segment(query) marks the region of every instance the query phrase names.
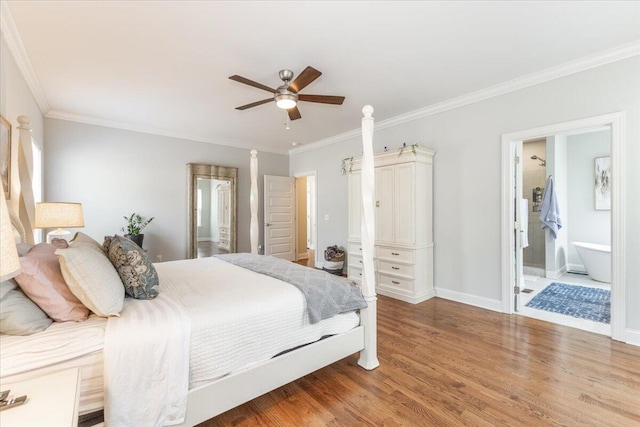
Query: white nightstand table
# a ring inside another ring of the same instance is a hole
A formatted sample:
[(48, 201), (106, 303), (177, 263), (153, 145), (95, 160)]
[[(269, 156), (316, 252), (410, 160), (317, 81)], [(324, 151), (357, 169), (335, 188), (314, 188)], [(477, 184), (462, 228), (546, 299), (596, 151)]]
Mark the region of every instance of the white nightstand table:
[(0, 411), (0, 426), (5, 427), (34, 427), (38, 426), (57, 427), (77, 427), (78, 417), (80, 374), (78, 367), (20, 382), (10, 383), (0, 382), (0, 390), (10, 389), (12, 397), (27, 395), (27, 401), (22, 405)]

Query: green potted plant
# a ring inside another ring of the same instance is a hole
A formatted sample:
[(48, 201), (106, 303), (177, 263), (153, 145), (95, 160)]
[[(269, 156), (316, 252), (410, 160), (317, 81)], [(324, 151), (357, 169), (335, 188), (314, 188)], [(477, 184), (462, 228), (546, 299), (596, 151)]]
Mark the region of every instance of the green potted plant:
[(141, 248), (143, 243), (144, 235), (140, 233), (145, 227), (153, 221), (154, 216), (147, 220), (143, 220), (143, 218), (139, 215), (134, 212), (131, 216), (127, 217), (127, 216), (122, 217), (127, 221), (126, 227), (122, 227), (121, 230), (126, 233), (124, 237), (125, 237), (131, 240), (135, 243)]

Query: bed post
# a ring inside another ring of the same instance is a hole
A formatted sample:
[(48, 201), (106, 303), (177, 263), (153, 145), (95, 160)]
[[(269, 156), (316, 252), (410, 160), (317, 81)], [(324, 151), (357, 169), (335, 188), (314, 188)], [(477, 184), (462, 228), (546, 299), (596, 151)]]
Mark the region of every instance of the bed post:
[(251, 150), (250, 170), (251, 178), (250, 203), (251, 220), (250, 225), (251, 254), (258, 254), (259, 233), (258, 216), (258, 192), (257, 177), (258, 167), (257, 150)]
[(359, 354), (358, 365), (370, 371), (380, 365), (377, 356), (377, 299), (375, 289), (375, 275), (373, 258), (375, 235), (374, 208), (374, 164), (372, 142), (374, 120), (372, 116), (373, 106), (367, 105), (362, 110), (363, 114), (362, 123), (363, 152), (361, 174), (362, 198), (362, 209), (361, 232), (363, 265), (362, 292), (368, 307), (360, 311), (361, 323), (364, 327), (364, 348)]
[(19, 116), (17, 119), (19, 123), (18, 129), (19, 133), (18, 146), (18, 173), (20, 184), (20, 190), (18, 202), (18, 216), (25, 230), (26, 238), (27, 243), (34, 244), (35, 203), (32, 183), (33, 179), (32, 133), (30, 126), (30, 118), (26, 116)]

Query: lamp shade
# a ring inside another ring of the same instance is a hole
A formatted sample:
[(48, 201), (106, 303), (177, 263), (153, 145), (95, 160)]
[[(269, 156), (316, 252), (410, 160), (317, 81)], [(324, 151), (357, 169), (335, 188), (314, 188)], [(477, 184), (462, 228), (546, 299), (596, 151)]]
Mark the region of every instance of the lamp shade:
[(51, 202), (41, 202), (36, 204), (35, 221), (35, 228), (67, 228), (84, 227), (84, 223), (82, 207), (81, 203)]
[(4, 281), (16, 276), (20, 271), (20, 265), (12, 226), (6, 201), (5, 202), (4, 191), (2, 191), (0, 210), (0, 281)]

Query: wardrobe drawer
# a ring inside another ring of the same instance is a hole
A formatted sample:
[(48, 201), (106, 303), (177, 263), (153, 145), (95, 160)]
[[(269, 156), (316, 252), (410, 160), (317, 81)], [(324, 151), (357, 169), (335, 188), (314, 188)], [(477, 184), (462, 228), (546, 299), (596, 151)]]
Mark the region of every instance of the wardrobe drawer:
[(349, 243), (348, 246), (348, 252), (349, 254), (358, 255), (362, 256), (362, 244), (360, 243)]
[(363, 265), (363, 260), (362, 256), (357, 255), (353, 254), (355, 255), (349, 255), (348, 258), (348, 265), (356, 267), (361, 269)]
[(414, 280), (410, 279), (403, 279), (381, 273), (379, 273), (378, 277), (379, 281), (379, 285), (383, 286), (386, 288), (393, 288), (400, 289), (413, 292), (414, 286)]
[(360, 281), (362, 278), (362, 269), (358, 267), (356, 267), (349, 265), (347, 271), (347, 275), (348, 279), (356, 280)]
[(378, 263), (378, 271), (381, 273), (387, 273), (393, 275), (398, 275), (403, 276), (407, 278), (414, 278), (414, 266), (405, 264), (396, 263), (392, 261), (386, 261), (380, 260)]
[(411, 263), (415, 263), (415, 251), (410, 249), (403, 249), (378, 246), (377, 249), (377, 254), (378, 258), (383, 259)]

